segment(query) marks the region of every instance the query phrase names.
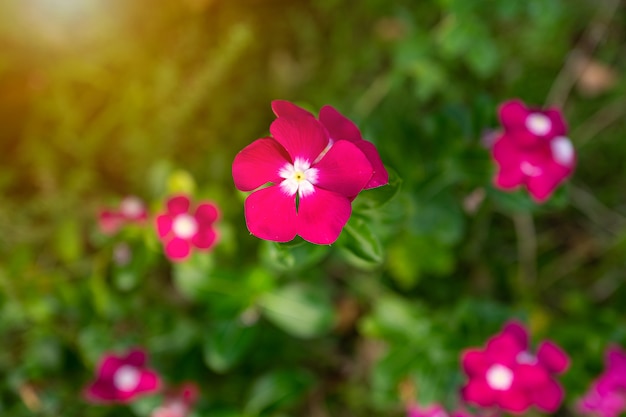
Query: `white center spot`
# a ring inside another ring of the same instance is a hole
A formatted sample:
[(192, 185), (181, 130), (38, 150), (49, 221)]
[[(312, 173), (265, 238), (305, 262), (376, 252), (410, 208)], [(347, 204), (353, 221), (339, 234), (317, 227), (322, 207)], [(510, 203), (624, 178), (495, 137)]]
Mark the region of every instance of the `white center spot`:
[(173, 233), (178, 237), (183, 239), (187, 239), (193, 237), (197, 233), (198, 229), (198, 224), (195, 218), (188, 214), (184, 213), (176, 216), (173, 221), (172, 228)]
[(509, 368), (499, 364), (495, 364), (490, 367), (487, 371), (486, 376), (486, 380), (488, 384), (492, 389), (502, 391), (508, 390), (511, 386), (513, 381), (514, 374)]
[(293, 165), (289, 163), (285, 164), (279, 171), (279, 176), (284, 179), (280, 184), (281, 189), (287, 194), (291, 196), (298, 192), (300, 197), (304, 197), (315, 192), (314, 184), (318, 181), (318, 169), (314, 168), (311, 168), (309, 161), (298, 158), (296, 158)]
[(561, 165), (569, 166), (573, 163), (575, 151), (571, 141), (567, 137), (559, 136), (551, 141), (550, 144), (551, 149), (554, 160)]
[(520, 170), (526, 175), (532, 177), (538, 176), (542, 174), (542, 169), (526, 161), (522, 161), (520, 165)]
[(120, 204), (120, 211), (122, 214), (124, 216), (131, 219), (136, 219), (142, 216), (145, 210), (143, 202), (139, 198), (132, 196), (130, 196), (123, 199)]
[(135, 367), (128, 365), (123, 365), (116, 371), (113, 377), (113, 384), (117, 389), (121, 391), (128, 392), (132, 391), (137, 388), (139, 384), (141, 375), (140, 371)]
[(539, 113), (532, 113), (526, 117), (525, 124), (526, 128), (532, 133), (538, 136), (544, 136), (549, 133), (552, 127), (552, 124), (550, 120), (546, 115)]

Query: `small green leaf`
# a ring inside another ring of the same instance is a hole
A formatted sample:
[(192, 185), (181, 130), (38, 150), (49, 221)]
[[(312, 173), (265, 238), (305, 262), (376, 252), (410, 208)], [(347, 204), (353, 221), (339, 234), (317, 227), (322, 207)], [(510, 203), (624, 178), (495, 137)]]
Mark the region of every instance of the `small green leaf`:
[(274, 324), (293, 336), (303, 338), (310, 338), (324, 334), (332, 327), (334, 312), (329, 296), (319, 287), (306, 286), (302, 284), (292, 284), (262, 295), (258, 303), (262, 307), (264, 316)]
[(280, 370), (262, 376), (254, 382), (250, 395), (245, 407), (246, 414), (257, 415), (271, 408), (283, 408), (295, 403), (303, 396), (313, 383), (313, 378), (308, 372), (298, 369), (293, 370)]
[(211, 369), (219, 373), (226, 372), (239, 362), (251, 346), (255, 339), (257, 332), (255, 327), (246, 326), (237, 321), (223, 321), (209, 326), (204, 343), (204, 360)]
[(380, 265), (383, 261), (384, 255), (383, 248), (379, 239), (372, 231), (368, 222), (364, 218), (353, 217), (345, 227), (343, 232), (338, 241), (338, 246), (342, 253), (346, 258), (357, 266), (366, 268)]

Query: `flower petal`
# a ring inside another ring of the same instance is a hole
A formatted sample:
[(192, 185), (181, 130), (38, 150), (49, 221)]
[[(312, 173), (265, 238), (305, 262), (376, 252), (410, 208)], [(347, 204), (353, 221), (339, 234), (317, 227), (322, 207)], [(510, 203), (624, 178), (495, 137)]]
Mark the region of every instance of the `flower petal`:
[[(331, 244), (335, 242), (349, 218), (352, 210), (350, 200), (346, 197), (342, 195), (316, 187), (314, 192), (302, 197), (299, 202), (297, 221), (297, 233), (305, 240), (317, 244)], [(341, 141), (344, 143), (349, 144), (349, 142)]]
[(183, 213), (187, 213), (190, 205), (190, 201), (188, 197), (183, 195), (179, 195), (181, 196), (177, 196), (170, 198), (167, 202), (167, 209), (169, 214), (173, 216)]
[(510, 367), (517, 365), (517, 357), (519, 353), (525, 351), (525, 347), (520, 344), (516, 337), (514, 337), (507, 333), (501, 333), (494, 336), (488, 341), (485, 351), (485, 353), (492, 362), (501, 364)]
[(516, 384), (533, 389), (538, 386), (546, 383), (550, 378), (550, 376), (544, 367), (536, 364), (528, 364), (522, 363), (516, 367), (515, 372), (515, 376)]
[(490, 387), (484, 379), (478, 378), (472, 378), (462, 389), (461, 394), (464, 400), (468, 402), (471, 402), (483, 407), (489, 407), (494, 405), (497, 398), (496, 392)]
[(529, 339), (529, 335), (527, 329), (520, 323), (516, 321), (511, 321), (506, 323), (501, 333), (509, 334), (517, 340), (520, 346), (524, 349), (528, 349)]
[(506, 130), (516, 131), (521, 130), (525, 130), (525, 123), (526, 119), (531, 112), (530, 111), (521, 100), (515, 99), (516, 100), (511, 100), (504, 103), (500, 106), (498, 112), (501, 123)]
[(84, 396), (87, 401), (92, 402), (112, 402), (117, 400), (118, 396), (118, 391), (109, 380), (98, 379), (86, 387), (84, 391)]
[(292, 240), (296, 235), (297, 222), (295, 196), (289, 196), (284, 193), (278, 185), (261, 189), (254, 192), (246, 199), (244, 206), (245, 218), (248, 229), (252, 235), (262, 239), (280, 242), (286, 242)]
[(98, 368), (97, 378), (104, 379), (112, 378), (115, 373), (125, 362), (124, 360), (112, 355), (106, 355), (103, 359)]
[(326, 105), (321, 108), (319, 115), (319, 120), (327, 130), (332, 141), (346, 140), (353, 142), (363, 140), (359, 129), (353, 122), (344, 116), (333, 107), (329, 105)]
[(488, 368), (491, 364), (487, 360), (483, 351), (476, 349), (468, 349), (462, 353), (462, 365), (465, 371), (470, 377), (478, 375), (484, 375)]
[(389, 180), (389, 176), (387, 171), (374, 144), (365, 140), (354, 142), (354, 143), (366, 156), (373, 168), (373, 174), (369, 181), (365, 186), (364, 189), (369, 189), (374, 188), (388, 184)]
[(219, 212), (218, 208), (214, 204), (205, 202), (198, 205), (195, 213), (195, 217), (199, 225), (210, 225), (216, 221), (219, 217)]
[(546, 115), (550, 120), (551, 126), (550, 132), (546, 135), (552, 138), (559, 136), (563, 136), (567, 134), (567, 126), (565, 121), (560, 110), (555, 108), (550, 108), (543, 111), (542, 113)]
[(167, 243), (164, 250), (166, 255), (170, 260), (175, 261), (179, 261), (183, 260), (189, 256), (191, 249), (190, 241), (176, 237), (175, 237)]
[(162, 214), (156, 217), (156, 221), (157, 227), (157, 231), (159, 238), (163, 239), (167, 234), (169, 234), (172, 229), (173, 220), (171, 216), (167, 214)]
[(304, 109), (288, 101), (284, 100), (274, 100), (271, 104), (272, 109), (274, 113), (277, 117), (301, 117), (305, 116), (315, 117), (311, 113)]
[(555, 170), (553, 166), (543, 167), (542, 173), (540, 175), (528, 177), (526, 182), (528, 190), (534, 200), (539, 203), (545, 202), (549, 198), (565, 177), (560, 170)]
[(521, 413), (525, 411), (532, 405), (532, 401), (529, 397), (524, 391), (516, 389), (511, 389), (500, 392), (498, 402), (501, 407), (506, 410), (515, 413)]
[(549, 379), (545, 384), (538, 386), (532, 391), (533, 401), (540, 410), (551, 413), (556, 411), (559, 407), (563, 399), (564, 395), (562, 387), (555, 381)]
[(146, 362), (147, 358), (146, 352), (141, 349), (131, 349), (128, 353), (123, 360), (125, 364), (131, 365), (139, 368), (144, 366)]
[(373, 170), (372, 166), (363, 153), (357, 146), (350, 142), (342, 140), (333, 144), (324, 156), (314, 167), (318, 170), (317, 179), (315, 186), (349, 197), (356, 196), (368, 182), (372, 176)]
[(314, 117), (280, 117), (273, 122), (270, 127), (270, 131), (275, 139), (284, 147), (291, 157), (292, 162), (298, 157), (312, 164), (326, 147), (329, 143), (329, 139), (324, 128)]
[(158, 390), (160, 385), (160, 377), (154, 372), (150, 370), (142, 370), (141, 373), (140, 379), (137, 386), (134, 391), (137, 393), (142, 392), (149, 392)]
[(556, 373), (564, 372), (569, 367), (569, 359), (566, 353), (557, 345), (550, 341), (544, 341), (538, 346), (537, 357), (539, 362), (551, 372)]
[(232, 167), (232, 173), (235, 186), (242, 191), (251, 191), (269, 182), (274, 183), (280, 182), (279, 171), (286, 163), (291, 162), (291, 158), (282, 145), (272, 138), (262, 138), (253, 142), (238, 153), (235, 157)]
[(499, 188), (507, 190), (512, 189), (525, 183), (525, 176), (520, 167), (522, 155), (511, 139), (507, 136), (503, 135), (494, 144), (492, 150), (492, 155), (498, 165), (499, 169), (494, 179), (494, 184)]
[(206, 227), (201, 230), (199, 230), (197, 234), (192, 238), (192, 244), (198, 248), (203, 250), (209, 249), (216, 243), (217, 239), (217, 235), (215, 231), (210, 227)]

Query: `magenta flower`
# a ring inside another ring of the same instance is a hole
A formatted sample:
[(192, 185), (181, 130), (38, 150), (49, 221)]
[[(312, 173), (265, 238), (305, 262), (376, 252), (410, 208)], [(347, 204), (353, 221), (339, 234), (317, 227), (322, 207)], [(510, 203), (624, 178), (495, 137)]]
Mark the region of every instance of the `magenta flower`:
[(246, 223), (250, 233), (262, 239), (280, 242), (290, 241), (298, 235), (309, 242), (317, 244), (331, 244), (336, 240), (350, 217), (352, 209), (351, 202), (357, 194), (369, 184), (374, 172), (372, 165), (367, 156), (353, 141), (341, 138), (332, 140), (323, 124), (307, 112), (287, 102), (272, 102), (278, 117), (270, 126), (271, 137), (256, 140), (237, 154), (234, 160), (232, 170), (235, 186), (242, 191), (254, 191), (247, 198), (244, 205)]
[(513, 322), (507, 324), (501, 332), (490, 339), (484, 349), (468, 349), (462, 355), (462, 365), (469, 379), (462, 391), (463, 400), (485, 407), (498, 407), (503, 410), (515, 413), (525, 412), (532, 404), (545, 411), (553, 412), (560, 406), (564, 394), (562, 388), (551, 376), (563, 372), (568, 366), (569, 360), (566, 354), (556, 345), (548, 340), (540, 344), (535, 357), (528, 349), (528, 333), (520, 324)]
[(499, 114), (504, 129), (497, 138), (492, 148), (492, 155), (499, 168), (494, 180), (496, 186), (505, 190), (511, 190), (521, 186), (525, 186), (535, 201), (542, 202), (549, 198), (558, 185), (571, 175), (574, 169), (576, 157), (572, 142), (565, 136), (567, 128), (559, 111), (555, 109), (542, 110), (526, 108), (518, 99), (504, 103), (501, 107)]
[[(371, 178), (363, 189), (369, 189), (374, 188), (388, 184), (389, 179), (388, 174), (377, 150), (374, 144), (363, 139), (359, 129), (353, 122), (344, 116), (333, 107), (329, 105), (326, 105), (321, 108), (319, 115), (319, 122), (326, 128), (331, 144), (340, 140), (346, 140), (351, 142), (357, 146), (363, 153), (371, 164), (373, 169), (373, 173)], [(286, 116), (305, 116), (314, 117), (311, 113), (297, 106), (290, 102), (282, 100), (276, 100), (272, 102), (272, 108), (277, 117)]]
[(152, 411), (151, 417), (187, 417), (191, 412), (194, 404), (197, 402), (199, 394), (199, 388), (193, 383), (186, 383), (176, 389), (172, 390), (166, 394), (165, 400), (161, 406)]
[(120, 228), (128, 224), (136, 223), (139, 224), (146, 220), (147, 216), (147, 211), (145, 205), (142, 200), (134, 196), (127, 196), (120, 202), (119, 209), (104, 209), (100, 212), (98, 221), (101, 232), (105, 234), (110, 235), (117, 233)]
[(590, 414), (602, 417), (616, 417), (626, 410), (626, 352), (615, 346), (608, 348), (606, 355), (606, 363), (604, 372), (594, 381), (586, 394), (578, 401), (577, 406), (578, 411), (583, 414)]
[(190, 198), (184, 196), (176, 196), (169, 199), (166, 204), (166, 212), (157, 216), (156, 221), (157, 233), (163, 244), (166, 256), (173, 261), (183, 261), (190, 255), (192, 247), (205, 251), (210, 249), (217, 243), (218, 237), (213, 225), (219, 217), (219, 211), (213, 203), (205, 202), (198, 204), (195, 210), (191, 210)]
[(142, 395), (153, 393), (159, 389), (160, 379), (157, 373), (146, 367), (146, 355), (144, 351), (135, 349), (122, 356), (116, 356), (112, 354), (105, 355), (99, 365), (95, 381), (88, 385), (85, 391), (85, 396), (88, 401), (107, 403), (127, 403)]

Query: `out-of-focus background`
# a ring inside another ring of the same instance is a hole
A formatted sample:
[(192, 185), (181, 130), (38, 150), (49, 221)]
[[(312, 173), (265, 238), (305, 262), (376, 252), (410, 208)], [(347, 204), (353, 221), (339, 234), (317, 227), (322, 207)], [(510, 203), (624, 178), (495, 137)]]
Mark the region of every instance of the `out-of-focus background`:
[[(457, 356), (464, 347), (480, 345), (510, 317), (527, 322), (536, 338), (552, 337), (572, 355), (572, 367), (562, 380), (568, 394), (561, 413), (572, 414), (571, 405), (602, 366), (604, 348), (611, 343), (626, 344), (626, 174), (626, 11), (623, 2), (587, 0), (396, 0), (19, 0), (0, 3), (0, 339), (0, 416), (149, 416), (150, 399), (130, 406), (92, 406), (80, 396), (102, 353), (140, 345), (149, 352), (153, 364), (171, 384), (192, 379), (202, 388), (196, 416), (403, 416), (405, 407), (398, 386), (410, 380), (420, 401), (455, 404), (462, 379)], [(376, 144), (393, 180), (386, 190), (366, 192), (356, 200), (351, 230), (331, 247), (275, 245), (250, 236), (244, 224), (242, 195), (232, 185), (231, 163), (238, 150), (269, 132), (272, 99), (287, 99), (316, 111), (329, 103), (358, 124), (365, 138)], [(535, 205), (524, 192), (505, 194), (490, 185), (494, 169), (484, 137), (498, 127), (497, 104), (515, 97), (535, 106), (552, 105), (563, 109), (578, 156), (577, 172), (544, 206)], [(221, 208), (220, 241), (212, 254), (173, 266), (164, 257), (151, 227), (132, 228), (112, 238), (96, 228), (99, 209), (116, 206), (125, 195), (137, 195), (157, 212), (168, 195), (181, 191), (214, 201)], [(112, 257), (125, 244), (133, 261), (120, 267)]]

